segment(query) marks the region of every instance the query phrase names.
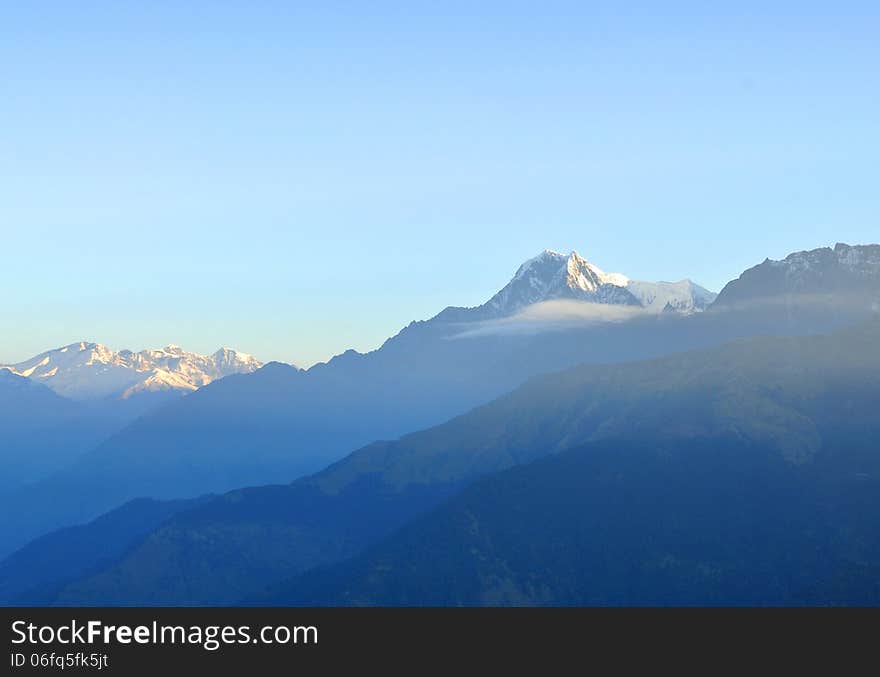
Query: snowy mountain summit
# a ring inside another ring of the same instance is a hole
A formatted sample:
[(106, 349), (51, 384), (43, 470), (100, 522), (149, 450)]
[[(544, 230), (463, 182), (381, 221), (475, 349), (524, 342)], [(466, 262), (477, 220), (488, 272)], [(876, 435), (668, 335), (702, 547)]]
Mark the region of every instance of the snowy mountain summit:
[(837, 243), (833, 248), (827, 247), (793, 253), (781, 260), (767, 259), (762, 263), (743, 272), (740, 277), (728, 283), (719, 295), (717, 306), (728, 306), (765, 300), (780, 296), (803, 295), (825, 296), (846, 294), (850, 299), (857, 297), (866, 297), (875, 305), (880, 299), (880, 244), (852, 245)]
[(523, 263), (507, 285), (487, 302), (486, 306), (506, 316), (528, 305), (546, 300), (569, 299), (619, 305), (640, 305), (638, 299), (625, 288), (629, 279), (620, 274), (606, 273), (573, 251), (567, 256), (550, 250), (546, 250), (539, 255)]
[(211, 355), (190, 353), (173, 344), (161, 349), (136, 352), (128, 350), (114, 351), (101, 344), (83, 341), (45, 352), (21, 363), (0, 366), (0, 370), (6, 370), (47, 386), (60, 395), (79, 400), (113, 397), (126, 398), (141, 392), (173, 391), (186, 392), (195, 390), (225, 376), (256, 371), (263, 364), (252, 356), (223, 347)]
[(647, 282), (632, 280), (621, 273), (607, 273), (574, 251), (567, 255), (551, 250), (546, 250), (520, 266), (509, 283), (484, 304), (475, 308), (447, 308), (439, 317), (446, 320), (459, 321), (485, 320), (511, 316), (533, 304), (557, 300), (570, 300), (647, 309), (654, 312), (670, 312), (689, 314), (705, 310), (714, 300), (717, 295), (686, 279), (676, 282)]

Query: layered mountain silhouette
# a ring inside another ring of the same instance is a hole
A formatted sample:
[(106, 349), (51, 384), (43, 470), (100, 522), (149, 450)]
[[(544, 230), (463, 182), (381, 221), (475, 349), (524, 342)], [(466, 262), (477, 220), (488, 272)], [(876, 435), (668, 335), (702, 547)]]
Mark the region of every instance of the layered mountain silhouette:
[[(585, 365), (537, 378), (510, 394), (440, 426), (361, 449), (318, 474), (291, 484), (238, 490), (175, 514), (102, 570), (64, 584), (36, 599), (20, 589), (16, 600), (62, 604), (227, 604), (249, 599), (279, 603), (462, 604), (509, 603), (689, 603), (698, 599), (728, 603), (752, 603), (740, 575), (766, 576), (752, 592), (773, 603), (848, 600), (866, 585), (878, 546), (875, 498), (880, 466), (875, 444), (880, 428), (875, 409), (880, 379), (880, 323), (875, 320), (828, 336), (755, 338), (649, 361), (610, 365)], [(628, 589), (621, 562), (643, 573)], [(442, 578), (431, 582), (430, 559)], [(543, 523), (548, 533), (531, 539)], [(347, 564), (319, 569), (351, 557)], [(53, 548), (51, 535), (42, 547)]]
[(0, 370), (0, 421), (4, 430), (14, 431), (19, 430), (29, 432), (37, 427), (55, 425), (76, 414), (80, 410), (77, 404), (59, 396), (46, 387), (8, 370)]
[[(306, 371), (274, 363), (249, 374), (228, 376), (144, 416), (58, 472), (6, 498), (0, 528), (8, 551), (51, 529), (89, 520), (138, 496), (172, 499), (291, 479), (320, 470), (349, 451), (377, 439), (394, 439), (412, 430), (430, 427), (512, 390), (531, 377), (584, 362), (599, 364), (644, 359), (710, 346), (741, 337), (766, 334), (806, 335), (852, 324), (870, 315), (879, 292), (872, 264), (852, 265), (852, 275), (859, 283), (823, 296), (812, 291), (787, 293), (782, 314), (776, 305), (780, 290), (768, 283), (752, 300), (727, 304), (732, 281), (715, 302), (706, 307), (711, 294), (690, 283), (635, 283), (621, 275), (604, 273), (575, 253), (566, 256), (547, 251), (519, 268), (511, 282), (489, 302), (476, 309), (448, 308), (430, 320), (411, 324), (371, 354), (348, 352)], [(851, 247), (853, 260), (870, 260), (872, 247)], [(825, 269), (816, 265), (811, 272), (821, 278)]]
[[(148, 411), (169, 401), (169, 394), (164, 392), (145, 394), (136, 398), (86, 402), (74, 401), (59, 395), (43, 384), (4, 369), (0, 369), (0, 427), (2, 434), (0, 457), (4, 471), (0, 480), (0, 497), (19, 490), (22, 486), (44, 478), (76, 461), (80, 455), (92, 450), (105, 439)], [(13, 516), (15, 502), (12, 501)]]
[(22, 363), (0, 366), (0, 423), (3, 427), (2, 459), (5, 465), (0, 485), (0, 495), (16, 491), (26, 484), (40, 480), (64, 468), (139, 417), (227, 374), (255, 371), (261, 364), (249, 356), (223, 348), (209, 357), (188, 353), (175, 346), (135, 353), (128, 351), (115, 352), (100, 344), (80, 342), (43, 353)]
[(21, 482), (34, 479), (47, 469), (72, 459), (64, 453), (64, 446), (73, 441), (64, 439), (64, 445), (51, 444), (55, 432), (81, 414), (81, 408), (75, 403), (57, 395), (46, 387), (6, 370), (0, 370), (0, 428), (4, 436), (4, 443), (0, 448), (0, 457), (4, 470), (0, 486), (0, 493), (7, 491)]

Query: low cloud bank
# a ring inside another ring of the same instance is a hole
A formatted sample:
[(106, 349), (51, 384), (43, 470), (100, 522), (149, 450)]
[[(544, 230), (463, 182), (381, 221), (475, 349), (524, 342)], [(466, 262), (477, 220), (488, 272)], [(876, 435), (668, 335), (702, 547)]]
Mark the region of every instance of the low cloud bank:
[(549, 331), (570, 329), (602, 323), (627, 321), (638, 317), (656, 316), (656, 314), (644, 308), (638, 307), (602, 304), (570, 300), (553, 300), (530, 305), (518, 313), (509, 317), (475, 323), (451, 338), (466, 338), (496, 335), (523, 334), (534, 334)]

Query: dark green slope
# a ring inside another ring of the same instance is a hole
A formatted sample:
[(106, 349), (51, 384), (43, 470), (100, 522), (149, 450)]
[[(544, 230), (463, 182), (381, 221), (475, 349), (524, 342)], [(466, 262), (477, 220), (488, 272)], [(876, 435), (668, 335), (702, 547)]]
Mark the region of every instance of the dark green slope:
[[(855, 439), (874, 431), (880, 366), (878, 322), (832, 336), (743, 340), (717, 349), (694, 352), (648, 362), (580, 367), (534, 380), (508, 396), (437, 427), (395, 441), (372, 444), (314, 476), (291, 485), (234, 491), (193, 511), (182, 513), (148, 536), (125, 557), (101, 573), (66, 586), (54, 601), (71, 604), (168, 603), (229, 603), (256, 593), (261, 588), (319, 565), (350, 557), (481, 476), (589, 443), (628, 437), (656, 440), (691, 440), (729, 436), (755, 443), (793, 467), (806, 466), (848, 436)], [(857, 445), (859, 453), (871, 458), (873, 448)]]
[(731, 436), (659, 442), (648, 439), (624, 439), (597, 443), (486, 478), (428, 515), (407, 526), (368, 553), (348, 563), (306, 574), (254, 600), (259, 604), (300, 605), (712, 605), (879, 604), (880, 591), (880, 453), (868, 459), (844, 444), (821, 451), (809, 466), (794, 466), (768, 447)]
[(236, 490), (193, 510), (178, 514), (141, 539), (131, 551), (103, 570), (62, 587), (49, 598), (23, 599), (36, 604), (85, 605), (210, 605), (233, 603), (273, 582), (324, 562), (338, 561), (359, 552), (365, 545), (379, 540), (423, 510), (444, 500), (458, 488), (445, 484), (391, 491), (376, 478), (366, 476), (337, 493), (328, 493), (310, 482)]

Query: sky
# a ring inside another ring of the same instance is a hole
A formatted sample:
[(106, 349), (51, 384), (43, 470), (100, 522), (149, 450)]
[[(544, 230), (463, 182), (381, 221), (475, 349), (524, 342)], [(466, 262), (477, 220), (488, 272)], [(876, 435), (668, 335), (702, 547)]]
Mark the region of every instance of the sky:
[(715, 291), (752, 264), (813, 247), (880, 241), (880, 40), (880, 6), (870, 2), (491, 2), (109, 2), (33, 2), (0, 7), (0, 362), (16, 362), (53, 347), (84, 339), (135, 350), (174, 343), (202, 353), (227, 345), (269, 360), (310, 364), (350, 348), (372, 350), (412, 320), (429, 318), (448, 305), (478, 305), (505, 284), (521, 262), (546, 248), (578, 252), (603, 269), (646, 280), (691, 278)]

